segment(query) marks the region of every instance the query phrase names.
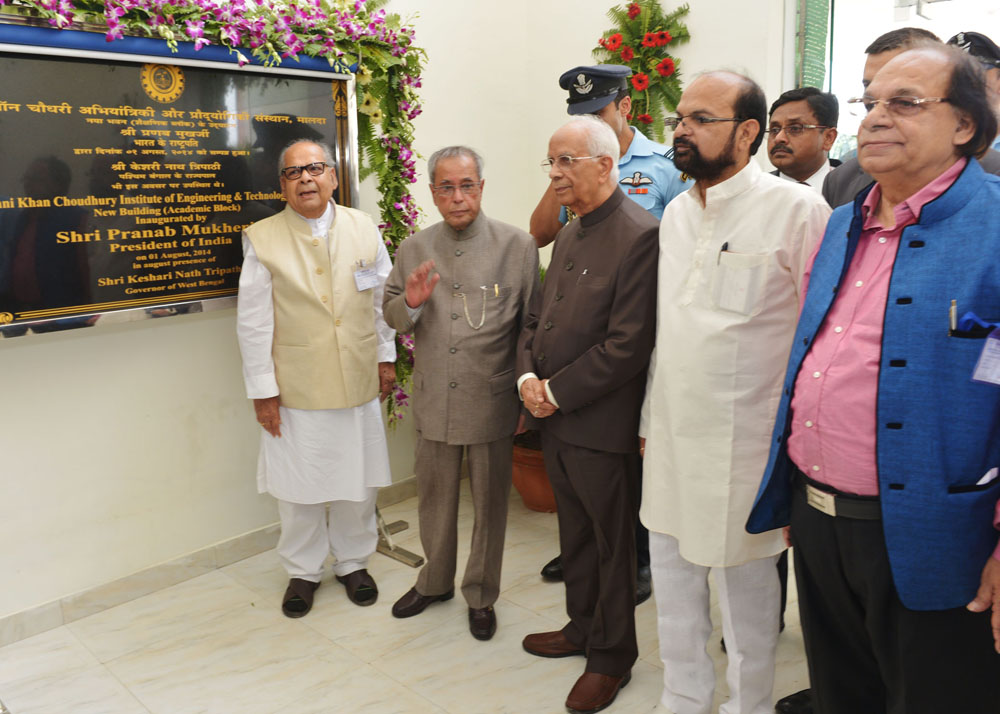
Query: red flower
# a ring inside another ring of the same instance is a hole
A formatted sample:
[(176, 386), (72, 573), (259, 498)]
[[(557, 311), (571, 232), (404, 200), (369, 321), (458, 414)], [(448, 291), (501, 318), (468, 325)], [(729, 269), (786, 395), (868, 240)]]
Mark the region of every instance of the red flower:
[(637, 16), (641, 14), (641, 9), (637, 3), (631, 3), (628, 7), (628, 17), (634, 20)]
[(647, 125), (652, 123), (653, 119), (649, 114), (642, 114), (637, 117), (637, 120)]
[(642, 46), (650, 48), (657, 46), (657, 41), (655, 33), (646, 33), (643, 38), (642, 43), (641, 41)]
[(627, 62), (631, 61), (634, 57), (634, 50), (629, 46), (623, 46), (621, 50), (620, 56), (623, 61)]
[(668, 31), (662, 31), (657, 34), (657, 41), (658, 45), (665, 45), (671, 42), (673, 38)]
[(649, 78), (647, 74), (642, 73), (638, 73), (631, 78), (631, 82), (635, 90), (639, 91), (643, 91), (649, 87)]
[(626, 117), (627, 121), (631, 122), (633, 118), (633, 115), (628, 113)]
[(663, 77), (668, 77), (675, 72), (675, 64), (671, 57), (667, 57), (655, 66), (656, 71)]
[(615, 33), (606, 40), (605, 46), (608, 50), (613, 52), (618, 50), (621, 46), (623, 41), (623, 36), (619, 33)]
[(600, 37), (598, 41), (599, 45), (606, 48), (606, 40), (602, 37)]

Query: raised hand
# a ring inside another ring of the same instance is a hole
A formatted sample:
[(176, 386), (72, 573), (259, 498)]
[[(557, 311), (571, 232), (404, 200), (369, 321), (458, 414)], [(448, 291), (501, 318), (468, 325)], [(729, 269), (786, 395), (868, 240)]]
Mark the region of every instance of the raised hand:
[(429, 298), (434, 288), (440, 279), (440, 273), (433, 272), (435, 266), (433, 260), (428, 260), (417, 266), (406, 279), (405, 292), (405, 302), (411, 308), (419, 307)]

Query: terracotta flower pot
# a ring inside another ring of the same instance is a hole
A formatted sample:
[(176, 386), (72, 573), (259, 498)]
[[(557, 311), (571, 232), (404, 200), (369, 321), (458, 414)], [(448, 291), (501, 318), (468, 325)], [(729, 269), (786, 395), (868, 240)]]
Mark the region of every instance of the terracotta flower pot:
[(515, 445), (513, 449), (513, 467), (512, 478), (513, 484), (521, 496), (524, 504), (528, 509), (543, 512), (556, 512), (556, 504), (554, 494), (545, 470), (542, 452), (534, 449), (530, 449)]

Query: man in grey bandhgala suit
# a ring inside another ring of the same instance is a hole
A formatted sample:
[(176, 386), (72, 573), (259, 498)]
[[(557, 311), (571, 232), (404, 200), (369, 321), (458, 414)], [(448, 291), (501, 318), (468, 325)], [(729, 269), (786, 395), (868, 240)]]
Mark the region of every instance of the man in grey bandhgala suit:
[(414, 586), (392, 608), (396, 618), (417, 615), (432, 603), (453, 597), (457, 552), (457, 518), (463, 450), (467, 459), (475, 518), (471, 548), (461, 588), (469, 607), (470, 632), (478, 639), (489, 640), (497, 628), (493, 604), (498, 597), (511, 475), (512, 441), (520, 408), (514, 374), (516, 341), (531, 297), (539, 282), (537, 249), (530, 234), (485, 216), (480, 210), (483, 183), (481, 158), (467, 147), (448, 147), (433, 154), (428, 166), (435, 203), (444, 219), (402, 242), (385, 288), (384, 311), (387, 323), (414, 337), (413, 408), (417, 429), (416, 466), (420, 536), (427, 561)]

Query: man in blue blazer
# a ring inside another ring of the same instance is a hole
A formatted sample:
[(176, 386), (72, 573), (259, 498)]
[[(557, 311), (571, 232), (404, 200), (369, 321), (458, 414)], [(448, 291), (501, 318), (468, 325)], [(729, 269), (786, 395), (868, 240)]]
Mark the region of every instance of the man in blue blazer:
[(902, 53), (879, 70), (861, 103), (868, 113), (859, 130), (859, 162), (877, 183), (834, 212), (813, 263), (790, 359), (766, 472), (746, 528), (755, 533), (789, 525), (815, 712), (822, 714), (930, 714), (997, 711), (1000, 701), (1000, 554), (996, 525), (1000, 519), (1000, 376), (980, 359), (997, 340), (988, 337), (1000, 316), (1000, 178), (985, 173), (977, 161), (998, 133), (980, 66), (947, 47), (926, 47)]

